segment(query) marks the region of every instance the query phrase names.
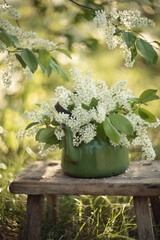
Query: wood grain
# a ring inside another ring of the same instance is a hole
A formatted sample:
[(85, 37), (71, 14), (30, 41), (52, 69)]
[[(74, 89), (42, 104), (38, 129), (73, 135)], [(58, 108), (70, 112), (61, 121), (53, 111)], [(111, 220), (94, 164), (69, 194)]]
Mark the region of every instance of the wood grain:
[(57, 195), (47, 195), (47, 208), (46, 215), (47, 213), (47, 218), (51, 225), (54, 225), (56, 222), (57, 216), (56, 209), (57, 199)]
[[(154, 217), (156, 225), (159, 226), (160, 229), (160, 197), (150, 197), (151, 204)], [(158, 234), (160, 235), (160, 233)], [(158, 237), (160, 238), (160, 236)]]
[(26, 219), (25, 223), (24, 236), (24, 240), (40, 240), (41, 231), (41, 227), (43, 208), (43, 203), (44, 199), (43, 195), (28, 195), (27, 204)]
[(160, 161), (156, 161), (148, 162), (150, 161), (131, 162), (128, 170), (123, 174), (116, 176), (104, 178), (99, 178), (95, 179), (93, 178), (89, 179), (75, 178), (65, 175), (60, 166), (60, 161), (39, 161), (34, 163), (26, 169), (21, 172), (13, 181), (10, 186), (10, 190), (12, 193), (25, 194), (68, 194), (81, 195), (79, 194), (88, 195), (108, 195), (141, 196), (160, 196)]
[(137, 225), (138, 229), (138, 234), (139, 240), (154, 240), (153, 229), (152, 225), (152, 221), (149, 207), (148, 198), (146, 197), (134, 197), (134, 201), (136, 216)]

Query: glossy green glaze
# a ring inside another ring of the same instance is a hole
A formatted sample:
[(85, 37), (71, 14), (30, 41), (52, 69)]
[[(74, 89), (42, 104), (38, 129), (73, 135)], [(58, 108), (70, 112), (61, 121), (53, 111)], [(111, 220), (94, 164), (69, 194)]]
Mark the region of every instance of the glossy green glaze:
[(66, 174), (71, 176), (85, 178), (95, 178), (111, 176), (120, 174), (124, 172), (128, 168), (129, 162), (128, 153), (128, 149), (124, 147), (119, 146), (115, 147), (112, 146), (108, 143), (103, 141), (97, 137), (88, 144), (82, 143), (78, 147), (74, 147), (72, 143), (72, 136), (70, 130), (66, 129), (65, 145), (62, 154), (62, 159), (61, 164), (62, 168)]

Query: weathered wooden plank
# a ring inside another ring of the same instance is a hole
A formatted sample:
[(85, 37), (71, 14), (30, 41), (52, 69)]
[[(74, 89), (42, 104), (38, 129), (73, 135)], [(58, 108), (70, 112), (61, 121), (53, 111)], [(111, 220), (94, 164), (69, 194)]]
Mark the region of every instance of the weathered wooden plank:
[(13, 193), (36, 194), (77, 194), (110, 195), (115, 195), (138, 196), (160, 196), (160, 161), (155, 161), (149, 162), (145, 161), (137, 162), (131, 162), (128, 170), (123, 174), (116, 176), (104, 178), (93, 179), (85, 179), (69, 177), (62, 172), (59, 160), (57, 163), (56, 161), (44, 162), (40, 161), (33, 164), (18, 175), (10, 185), (10, 191)]
[(151, 204), (154, 217), (155, 222), (157, 226), (159, 226), (160, 229), (160, 197), (159, 196), (157, 197), (150, 197)]
[(50, 224), (54, 225), (56, 222), (57, 216), (56, 209), (57, 199), (57, 195), (47, 195), (47, 211), (46, 211), (48, 222), (49, 220)]
[(24, 236), (24, 240), (40, 240), (41, 231), (41, 227), (43, 208), (43, 203), (44, 199), (43, 195), (28, 195), (27, 204), (26, 219), (25, 223)]
[(148, 198), (146, 197), (134, 197), (134, 201), (136, 216), (138, 231), (139, 240), (154, 240), (153, 229), (152, 225), (152, 221), (149, 207)]

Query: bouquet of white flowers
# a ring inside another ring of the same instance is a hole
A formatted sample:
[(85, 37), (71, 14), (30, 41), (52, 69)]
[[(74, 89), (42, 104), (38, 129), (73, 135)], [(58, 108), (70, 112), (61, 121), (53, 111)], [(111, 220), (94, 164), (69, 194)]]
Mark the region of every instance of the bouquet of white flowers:
[(72, 134), (73, 146), (78, 147), (82, 142), (86, 144), (92, 141), (96, 136), (105, 142), (105, 141), (109, 141), (111, 145), (115, 146), (120, 145), (129, 148), (131, 144), (142, 146), (142, 151), (144, 152), (146, 159), (153, 160), (155, 157), (155, 152), (147, 132), (148, 128), (153, 127), (155, 128), (160, 125), (160, 120), (156, 118), (153, 114), (144, 108), (142, 108), (142, 105), (147, 105), (148, 102), (159, 98), (156, 94), (157, 90), (151, 89), (146, 90), (136, 99), (132, 94), (132, 90), (126, 88), (127, 81), (121, 81), (109, 88), (104, 81), (99, 80), (96, 83), (92, 75), (92, 71), (87, 71), (85, 77), (83, 78), (77, 69), (73, 68), (71, 70), (72, 79), (74, 80), (73, 92), (61, 86), (57, 87), (55, 90), (55, 98), (51, 99), (49, 103), (38, 104), (39, 110), (35, 109), (31, 112), (25, 111), (22, 118), (32, 121), (24, 130), (19, 131), (18, 137), (35, 136), (36, 140), (41, 143), (41, 154), (51, 150), (55, 150), (58, 148), (62, 148), (65, 135), (65, 130), (66, 126), (69, 128)]

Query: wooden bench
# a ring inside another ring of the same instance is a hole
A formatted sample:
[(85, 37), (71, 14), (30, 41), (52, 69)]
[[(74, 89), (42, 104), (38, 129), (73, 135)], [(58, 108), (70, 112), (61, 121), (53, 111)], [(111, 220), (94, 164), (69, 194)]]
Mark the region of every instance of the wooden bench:
[(63, 172), (60, 165), (60, 161), (38, 161), (29, 166), (28, 168), (23, 170), (13, 181), (10, 186), (10, 192), (17, 194), (28, 194), (27, 204), (26, 219), (24, 234), (24, 240), (39, 240), (41, 233), (41, 225), (44, 194), (50, 196), (52, 204), (56, 204), (56, 195), (100, 195), (123, 196), (133, 196), (135, 208), (138, 230), (139, 240), (153, 240), (154, 238), (152, 222), (149, 205), (149, 198), (150, 198), (152, 209), (156, 224), (160, 224), (160, 161), (154, 161), (150, 162), (146, 161), (135, 162), (131, 162), (129, 168), (125, 173), (118, 176), (95, 179), (87, 179), (73, 178), (66, 175)]

